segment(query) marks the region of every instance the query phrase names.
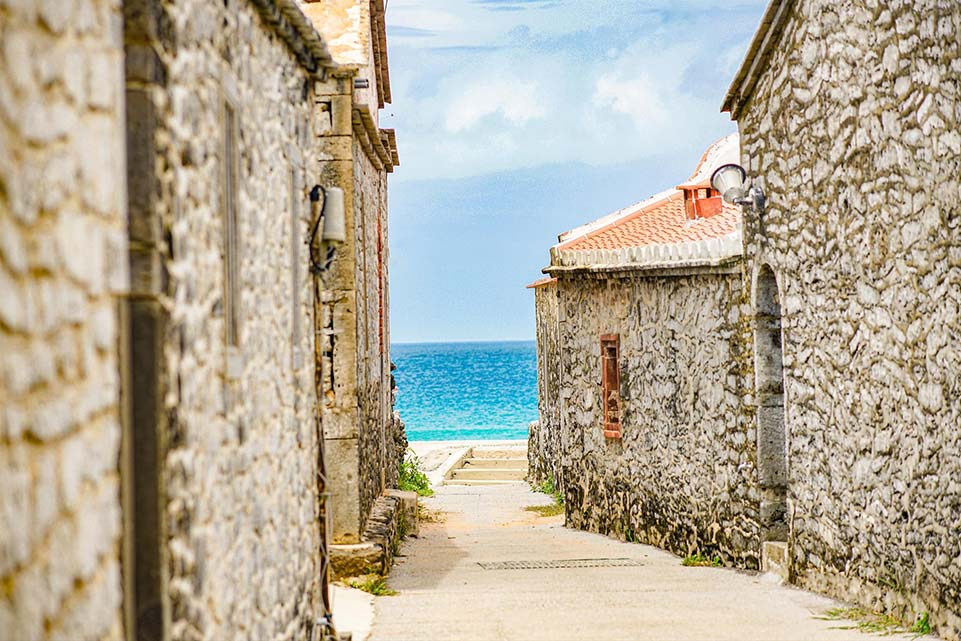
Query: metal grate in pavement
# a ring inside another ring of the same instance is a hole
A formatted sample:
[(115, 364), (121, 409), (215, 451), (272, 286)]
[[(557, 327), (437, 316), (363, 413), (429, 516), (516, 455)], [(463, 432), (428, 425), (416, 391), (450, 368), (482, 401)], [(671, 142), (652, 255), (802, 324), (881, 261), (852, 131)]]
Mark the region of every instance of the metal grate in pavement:
[(635, 567), (642, 566), (643, 562), (639, 560), (626, 558), (601, 558), (593, 559), (533, 560), (487, 562), (478, 563), (484, 570), (524, 570), (547, 569), (594, 568), (605, 567)]

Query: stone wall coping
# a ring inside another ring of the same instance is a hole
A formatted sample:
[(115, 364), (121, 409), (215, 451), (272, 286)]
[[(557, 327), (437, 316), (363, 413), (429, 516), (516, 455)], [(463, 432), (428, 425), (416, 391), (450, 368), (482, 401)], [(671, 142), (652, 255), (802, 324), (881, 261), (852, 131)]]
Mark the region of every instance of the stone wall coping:
[(737, 119), (741, 108), (750, 98), (759, 77), (764, 70), (779, 39), (780, 34), (792, 7), (797, 0), (771, 0), (764, 14), (760, 25), (752, 40), (744, 59), (731, 84), (725, 97), (721, 108), (721, 112), (730, 112), (732, 121)]
[(297, 58), (299, 63), (315, 78), (323, 79), (327, 70), (337, 66), (328, 50), (324, 39), (301, 9), (296, 0), (249, 0), (264, 20), (285, 43)]
[(647, 278), (679, 278), (704, 275), (739, 274), (742, 268), (742, 257), (733, 257), (712, 263), (703, 263), (676, 264), (668, 266), (645, 266), (641, 267), (630, 265), (602, 267), (548, 267), (560, 283), (563, 278), (569, 281), (572, 277), (587, 278), (632, 277)]
[(371, 3), (372, 9), (371, 23), (372, 29), (372, 41), (374, 52), (375, 70), (378, 82), (377, 86), (381, 108), (387, 103), (391, 103), (392, 99), (390, 81), (387, 48), (386, 19), (386, 0), (376, 0)]
[(551, 275), (572, 271), (619, 271), (722, 266), (740, 258), (743, 254), (742, 241), (742, 226), (739, 222), (737, 230), (723, 237), (682, 243), (649, 245), (614, 249), (565, 250), (551, 248), (551, 264), (542, 271)]
[(355, 103), (352, 114), (352, 123), (354, 131), (360, 144), (368, 158), (378, 171), (382, 170), (392, 173), (395, 166), (399, 164), (399, 158), (396, 146), (396, 135), (394, 130), (382, 130), (378, 128), (369, 105)]

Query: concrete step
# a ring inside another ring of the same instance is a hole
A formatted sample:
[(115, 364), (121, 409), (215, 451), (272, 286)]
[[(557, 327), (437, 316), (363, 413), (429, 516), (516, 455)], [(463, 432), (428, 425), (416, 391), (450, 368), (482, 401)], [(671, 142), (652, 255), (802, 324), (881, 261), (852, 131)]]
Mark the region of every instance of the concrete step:
[(481, 468), (477, 467), (466, 467), (460, 469), (454, 470), (451, 478), (458, 480), (505, 480), (514, 481), (525, 480), (527, 473), (526, 469)]
[(492, 486), (520, 483), (524, 481), (512, 480), (482, 480), (456, 479), (452, 478), (444, 481), (445, 485), (481, 486)]
[(526, 460), (528, 452), (524, 449), (482, 449), (476, 447), (472, 449), (471, 458), (478, 459), (515, 459), (522, 458)]
[(472, 467), (494, 469), (492, 468), (522, 470), (527, 471), (528, 463), (528, 459), (513, 458), (497, 459), (469, 458), (464, 463), (463, 468), (470, 468)]

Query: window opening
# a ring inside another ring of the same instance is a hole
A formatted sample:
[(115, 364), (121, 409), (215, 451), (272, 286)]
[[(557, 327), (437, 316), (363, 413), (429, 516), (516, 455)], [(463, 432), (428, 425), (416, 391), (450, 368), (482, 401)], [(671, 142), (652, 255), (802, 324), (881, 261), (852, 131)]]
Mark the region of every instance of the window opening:
[(619, 336), (615, 334), (601, 335), (602, 387), (604, 429), (605, 438), (620, 438), (622, 433), (621, 428), (620, 370), (619, 353)]
[(240, 317), (239, 246), (240, 242), (237, 215), (237, 200), (236, 115), (232, 105), (226, 104), (225, 110), (224, 161), (224, 208), (225, 302), (226, 341), (228, 346), (239, 347), (240, 341)]

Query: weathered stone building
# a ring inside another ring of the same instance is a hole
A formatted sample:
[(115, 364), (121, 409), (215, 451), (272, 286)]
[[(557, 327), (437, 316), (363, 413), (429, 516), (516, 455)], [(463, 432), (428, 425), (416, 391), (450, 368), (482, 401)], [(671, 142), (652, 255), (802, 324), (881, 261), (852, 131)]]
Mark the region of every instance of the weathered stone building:
[(552, 476), (565, 495), (568, 525), (665, 547), (683, 555), (697, 553), (720, 556), (728, 562), (755, 568), (759, 566), (760, 535), (753, 427), (742, 407), (751, 387), (749, 338), (742, 314), (740, 209), (723, 203), (708, 182), (712, 169), (739, 156), (736, 134), (712, 144), (686, 183), (560, 236), (546, 271), (553, 277), (534, 284), (537, 310), (540, 420), (531, 426), (530, 458), (533, 478)]
[(128, 287), (123, 117), (123, 50), (120, 5), (114, 0), (79, 3), (0, 2), (0, 398), (0, 639), (9, 640), (51, 638), (121, 638), (123, 630), (121, 611), (121, 526), (119, 456), (121, 439), (120, 356), (118, 307)]
[(312, 629), (320, 599), (321, 543), (317, 501), (318, 445), (312, 353), (312, 278), (306, 267), (311, 212), (307, 190), (319, 181), (320, 131), (316, 131), (314, 84), (331, 62), (322, 42), (295, 4), (234, 1), (219, 5), (204, 2), (168, 3), (143, 0), (125, 4), (131, 281), (129, 359), (133, 493), (132, 544), (136, 629), (150, 638), (244, 637), (258, 639), (304, 636)]
[[(320, 639), (326, 631), (327, 518), (326, 495), (347, 480), (325, 476), (325, 442), (319, 398), (326, 351), (354, 365), (366, 391), (384, 400), (351, 420), (375, 422), (384, 437), (403, 431), (391, 412), (387, 352), (349, 339), (334, 349), (328, 341), (349, 330), (334, 327), (324, 343), (313, 338), (331, 327), (325, 308), (338, 273), (356, 274), (364, 328), (383, 329), (369, 315), (387, 319), (385, 171), (398, 162), (393, 135), (370, 126), (380, 102), (358, 116), (365, 67), (338, 63), (324, 41), (377, 40), (381, 67), (372, 70), (387, 78), (382, 3), (358, 0), (350, 11), (380, 15), (380, 28), (370, 22), (328, 25), (292, 0), (230, 0), (224, 1), (100, 0), (82, 3), (0, 3), (0, 429), (0, 639)], [(331, 256), (333, 244), (312, 236), (319, 209), (309, 198), (314, 184), (347, 192), (347, 242)], [(396, 476), (398, 454), (382, 443), (361, 449), (353, 461), (378, 481), (365, 491), (380, 495)], [(355, 160), (370, 163), (368, 174), (352, 171)], [(345, 145), (349, 170), (344, 172), (338, 150)]]
[(330, 44), (331, 53), (340, 70), (319, 86), (330, 107), (330, 129), (323, 142), (324, 179), (346, 186), (346, 238), (341, 253), (324, 282), (322, 319), (324, 371), (323, 387), (325, 448), (329, 452), (333, 543), (360, 543), (374, 503), (384, 490), (396, 484), (398, 467), (407, 447), (402, 425), (394, 413), (390, 371), (388, 311), (387, 175), (398, 162), (395, 132), (378, 128), (379, 109), (391, 100), (383, 0), (335, 0), (305, 4), (304, 10)]
[(798, 0), (772, 3), (724, 102), (742, 133), (742, 165), (770, 199), (765, 210), (744, 213), (745, 300), (752, 304), (758, 362), (755, 401), (774, 416), (758, 425), (759, 437), (784, 442), (777, 465), (785, 471), (782, 489), (791, 576), (797, 584), (891, 612), (907, 621), (924, 612), (942, 638), (961, 639), (961, 242), (961, 5), (952, 1), (891, 2)]
[[(547, 271), (557, 279), (537, 287), (541, 420), (531, 428), (532, 474), (558, 476), (569, 502), (568, 523), (685, 551), (700, 548), (749, 568), (778, 559), (782, 573), (794, 583), (893, 614), (908, 623), (920, 616), (944, 639), (961, 639), (961, 315), (961, 112), (959, 106), (961, 7), (956, 2), (773, 1), (723, 104), (741, 129), (741, 165), (769, 200), (744, 210), (743, 258), (712, 274), (640, 280), (637, 265), (615, 265), (620, 256), (637, 263), (646, 254), (600, 247), (578, 260), (563, 236)], [(617, 406), (621, 437), (605, 415), (606, 384), (618, 382)], [(620, 365), (605, 373), (602, 347), (620, 358)], [(603, 344), (604, 333), (618, 334), (619, 342)], [(618, 226), (621, 213), (599, 224)]]

